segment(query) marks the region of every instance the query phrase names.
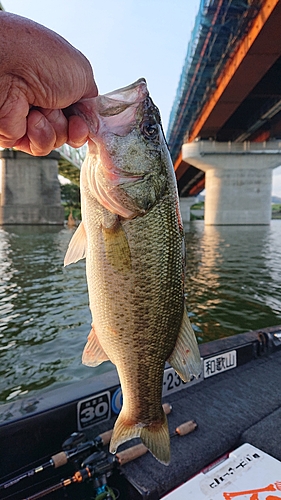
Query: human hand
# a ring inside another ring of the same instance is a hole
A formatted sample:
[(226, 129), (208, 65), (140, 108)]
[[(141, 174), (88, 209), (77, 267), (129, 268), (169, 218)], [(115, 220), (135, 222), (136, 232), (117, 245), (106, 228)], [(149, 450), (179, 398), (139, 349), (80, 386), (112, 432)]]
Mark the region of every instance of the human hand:
[(82, 117), (75, 114), (75, 103), (80, 103), (87, 98), (94, 97), (98, 94), (90, 63), (82, 54), (59, 35), (43, 26), (25, 18), (5, 12), (0, 12), (0, 52), (1, 56), (0, 75), (0, 146), (4, 148), (15, 148), (36, 156), (47, 155), (52, 150), (66, 143), (74, 147), (80, 147), (86, 142), (89, 132), (87, 123)]

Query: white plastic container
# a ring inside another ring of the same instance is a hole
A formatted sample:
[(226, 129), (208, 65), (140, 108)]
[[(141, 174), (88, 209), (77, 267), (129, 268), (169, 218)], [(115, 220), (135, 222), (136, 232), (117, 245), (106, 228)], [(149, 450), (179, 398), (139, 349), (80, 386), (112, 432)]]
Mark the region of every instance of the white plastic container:
[(205, 471), (200, 473), (178, 488), (164, 497), (165, 500), (270, 500), (281, 499), (281, 462), (269, 455), (251, 445), (246, 443), (231, 453), (228, 458), (218, 465)]

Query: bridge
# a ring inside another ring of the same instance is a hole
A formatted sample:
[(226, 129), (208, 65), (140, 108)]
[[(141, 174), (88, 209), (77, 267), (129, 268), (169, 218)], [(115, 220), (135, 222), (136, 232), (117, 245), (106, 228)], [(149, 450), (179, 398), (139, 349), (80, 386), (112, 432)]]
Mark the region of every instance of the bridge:
[(22, 152), (11, 149), (0, 149), (0, 179), (1, 183), (0, 190), (0, 224), (42, 224), (55, 225), (64, 223), (64, 210), (61, 205), (60, 184), (58, 178), (58, 173), (69, 179), (73, 183), (79, 185), (80, 169), (86, 153), (87, 146), (77, 149), (72, 148), (66, 144), (44, 157), (34, 157)]
[[(272, 169), (281, 165), (281, 40), (279, 33), (281, 22), (281, 0), (201, 0), (200, 6), (182, 72), (168, 127), (167, 138), (175, 168), (183, 213), (188, 217), (189, 207), (196, 195), (206, 187), (205, 224), (269, 224), (271, 214), (271, 199)], [(62, 223), (59, 186), (56, 173), (58, 168), (60, 173), (75, 182), (79, 183), (79, 169), (84, 153), (65, 146), (47, 157), (38, 159), (16, 151), (6, 150), (0, 152), (0, 159), (2, 166), (2, 189), (0, 207), (0, 223)]]
[(59, 174), (70, 180), (74, 184), (80, 185), (80, 171), (81, 167), (86, 155), (87, 147), (86, 145), (82, 146), (81, 148), (75, 149), (66, 144), (56, 149), (60, 156), (58, 162)]
[(272, 169), (281, 164), (281, 83), (281, 40), (279, 34), (281, 19), (281, 0), (201, 0), (199, 10), (187, 52), (168, 126), (167, 138), (175, 168), (181, 202), (190, 205), (193, 197), (206, 188), (205, 224), (269, 224), (271, 214), (271, 199)]
[[(0, 149), (0, 225), (13, 224), (64, 224), (64, 210), (61, 205), (60, 186), (58, 179), (58, 173), (69, 179), (73, 183), (79, 185), (80, 169), (86, 154), (87, 145), (76, 150), (65, 144), (46, 157), (33, 157), (27, 154), (11, 149)], [(0, 12), (5, 10), (0, 1)]]

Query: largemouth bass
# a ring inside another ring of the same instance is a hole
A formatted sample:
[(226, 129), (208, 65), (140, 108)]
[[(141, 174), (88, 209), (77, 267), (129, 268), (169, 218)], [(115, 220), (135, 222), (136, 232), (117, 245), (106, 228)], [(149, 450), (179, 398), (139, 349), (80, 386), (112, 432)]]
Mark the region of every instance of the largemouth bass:
[(181, 219), (174, 170), (162, 129), (159, 112), (149, 96), (145, 80), (141, 79), (130, 86), (93, 99), (91, 112), (87, 119), (91, 123), (92, 133), (88, 145), (88, 153), (81, 169), (81, 199), (82, 221), (71, 241), (65, 257), (65, 266), (86, 256), (86, 270), (92, 319), (92, 327), (82, 358), (83, 363), (90, 366), (96, 366), (108, 359), (116, 365), (123, 394), (123, 407), (115, 424), (109, 450), (114, 454), (120, 444), (132, 438), (139, 437), (155, 457), (164, 464), (168, 464), (170, 459), (170, 447), (168, 425), (161, 403), (163, 373), (166, 360), (172, 365), (183, 381), (188, 381), (193, 375), (198, 377), (201, 370), (200, 356), (195, 336), (189, 321), (184, 300), (184, 234)]

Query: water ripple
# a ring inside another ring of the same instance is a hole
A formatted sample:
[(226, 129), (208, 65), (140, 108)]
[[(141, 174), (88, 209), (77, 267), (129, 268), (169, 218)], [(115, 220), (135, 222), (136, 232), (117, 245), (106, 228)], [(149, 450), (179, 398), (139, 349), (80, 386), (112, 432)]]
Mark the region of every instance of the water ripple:
[[(111, 369), (112, 365), (108, 362), (95, 369), (81, 365), (81, 354), (90, 330), (91, 317), (88, 305), (88, 297), (85, 273), (85, 262), (81, 261), (64, 269), (62, 261), (73, 231), (66, 228), (8, 226), (0, 232), (0, 403), (18, 398), (23, 395), (65, 385)], [(202, 221), (194, 221), (186, 226), (186, 239), (187, 259), (185, 288), (190, 318), (200, 342), (273, 325), (281, 324), (281, 221), (272, 221), (271, 226), (205, 227)]]
[(88, 295), (86, 282), (84, 261), (64, 269), (63, 260), (66, 249), (73, 232), (68, 229), (54, 228), (10, 226), (0, 231), (0, 358), (1, 365), (0, 394), (0, 402), (17, 398), (21, 395), (39, 390), (56, 387), (91, 376), (96, 372), (101, 372), (111, 369), (110, 362), (96, 369), (91, 369), (81, 364), (81, 355), (90, 329), (91, 317), (88, 305)]
[(186, 290), (189, 309), (193, 314), (191, 319), (201, 342), (281, 323), (281, 221), (271, 221), (271, 226), (204, 226), (204, 222), (198, 221), (192, 222), (186, 226), (187, 270)]

